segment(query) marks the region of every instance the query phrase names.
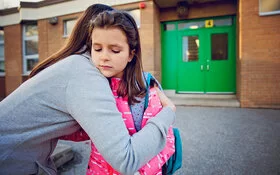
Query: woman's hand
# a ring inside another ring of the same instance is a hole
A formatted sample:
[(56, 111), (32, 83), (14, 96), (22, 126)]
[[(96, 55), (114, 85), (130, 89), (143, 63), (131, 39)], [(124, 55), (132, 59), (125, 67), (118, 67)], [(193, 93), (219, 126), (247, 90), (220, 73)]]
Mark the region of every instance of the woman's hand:
[(176, 111), (176, 107), (170, 99), (157, 87), (155, 87), (156, 90), (160, 99), (162, 106), (165, 107), (169, 106), (174, 112)]

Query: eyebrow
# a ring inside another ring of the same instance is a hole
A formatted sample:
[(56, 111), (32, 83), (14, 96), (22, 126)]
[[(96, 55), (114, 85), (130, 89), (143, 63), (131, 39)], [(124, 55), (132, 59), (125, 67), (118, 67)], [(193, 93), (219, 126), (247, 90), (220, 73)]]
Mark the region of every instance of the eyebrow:
[[(117, 44), (109, 44), (109, 47), (116, 47), (123, 48), (121, 45)], [(98, 45), (98, 46), (103, 44), (97, 43), (92, 43), (92, 45)]]

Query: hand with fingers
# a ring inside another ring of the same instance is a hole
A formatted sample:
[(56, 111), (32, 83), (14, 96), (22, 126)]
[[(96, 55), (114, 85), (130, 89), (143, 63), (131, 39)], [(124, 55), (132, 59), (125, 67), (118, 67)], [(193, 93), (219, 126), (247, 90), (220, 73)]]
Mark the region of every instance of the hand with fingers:
[(172, 101), (157, 87), (154, 88), (156, 89), (161, 102), (163, 107), (170, 107), (175, 113), (176, 111), (176, 107)]

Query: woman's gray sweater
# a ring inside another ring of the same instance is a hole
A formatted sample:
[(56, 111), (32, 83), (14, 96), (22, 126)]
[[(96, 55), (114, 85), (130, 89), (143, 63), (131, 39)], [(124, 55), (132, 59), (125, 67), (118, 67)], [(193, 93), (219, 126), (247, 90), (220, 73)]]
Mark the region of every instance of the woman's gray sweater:
[(85, 56), (79, 55), (73, 55), (45, 69), (35, 76), (25, 82), (6, 98), (0, 102), (0, 174), (10, 175), (31, 174), (36, 174), (39, 170), (51, 175), (56, 174), (56, 170), (50, 157), (58, 141), (58, 137), (70, 134), (78, 130), (82, 127), (87, 133), (99, 151), (107, 161), (114, 168), (123, 174), (131, 175), (149, 160), (160, 152), (165, 145), (166, 137), (169, 126), (174, 122), (175, 114), (169, 107), (165, 107), (155, 118), (150, 119), (147, 125), (140, 131), (132, 136), (129, 135), (121, 116), (117, 109), (116, 104), (107, 80)]

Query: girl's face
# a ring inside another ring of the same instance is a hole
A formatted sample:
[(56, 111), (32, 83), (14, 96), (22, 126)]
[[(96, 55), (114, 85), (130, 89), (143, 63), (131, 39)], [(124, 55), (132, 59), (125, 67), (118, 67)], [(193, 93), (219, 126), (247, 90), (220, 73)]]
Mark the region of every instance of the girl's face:
[(110, 28), (106, 29), (100, 28), (94, 28), (92, 32), (92, 43), (91, 54), (92, 60), (96, 66), (104, 76), (108, 78), (113, 77), (122, 78), (124, 70), (127, 64), (133, 59), (134, 53), (129, 51), (129, 47), (126, 36), (123, 31), (118, 28)]

